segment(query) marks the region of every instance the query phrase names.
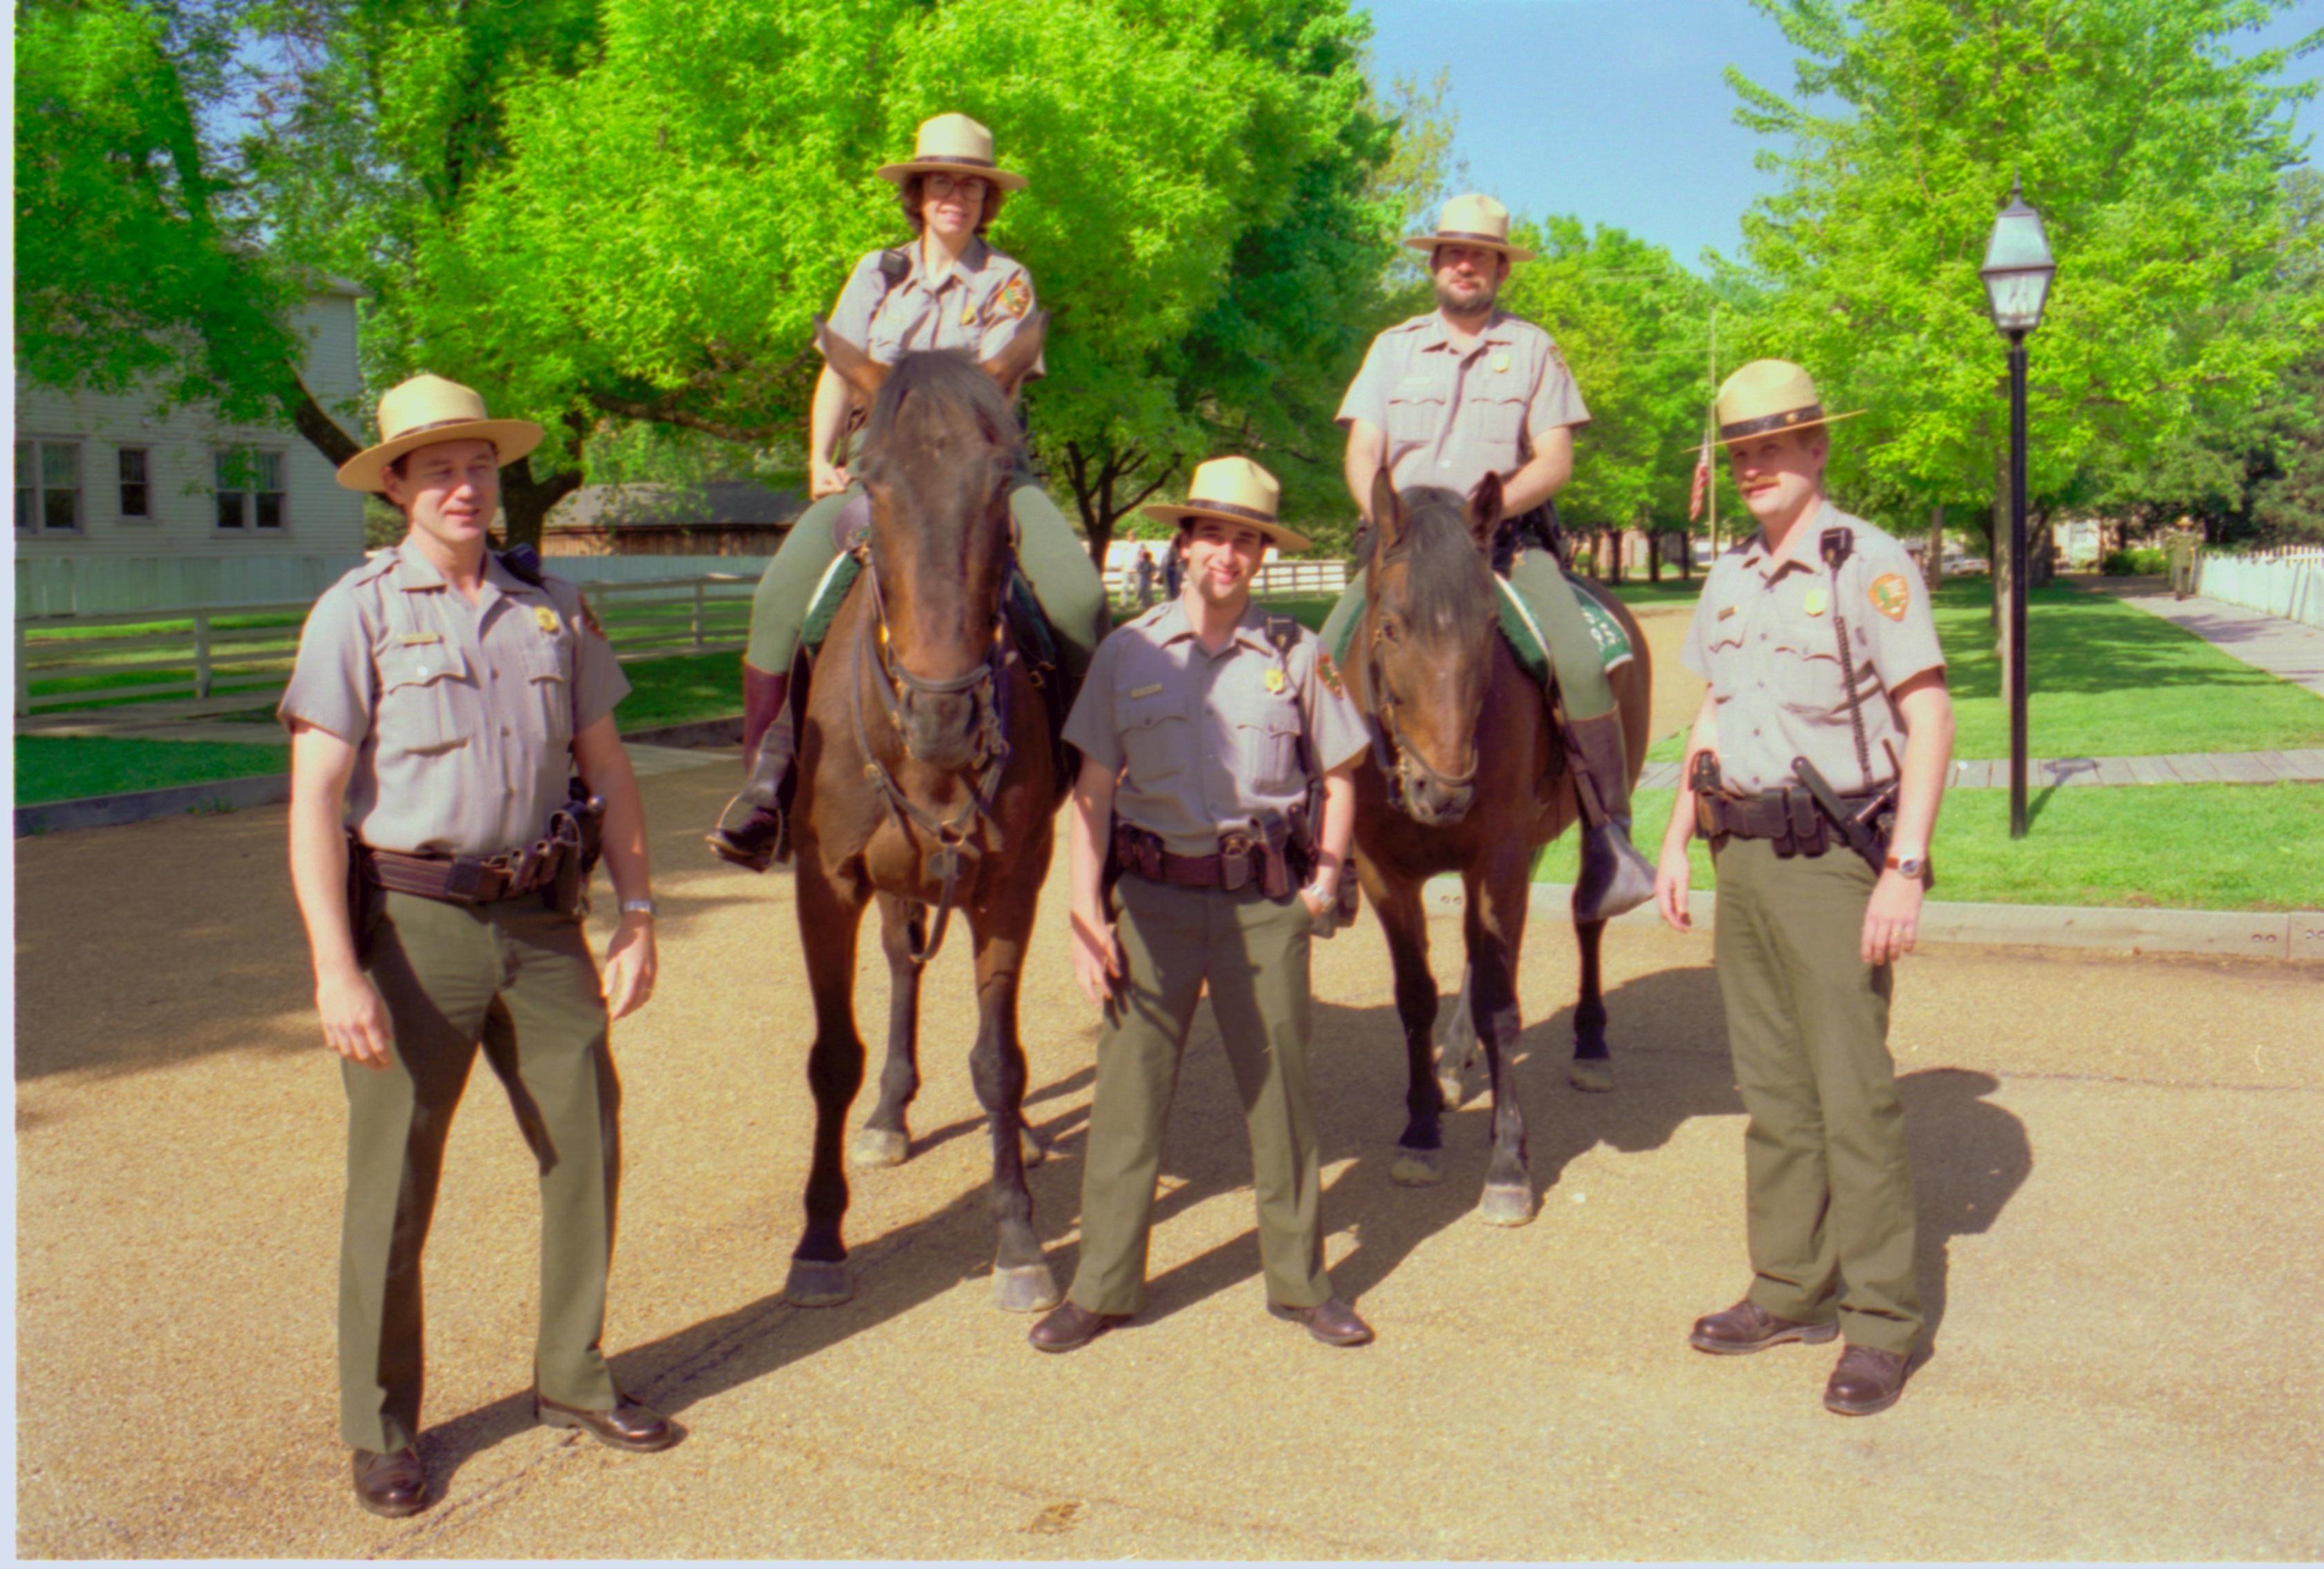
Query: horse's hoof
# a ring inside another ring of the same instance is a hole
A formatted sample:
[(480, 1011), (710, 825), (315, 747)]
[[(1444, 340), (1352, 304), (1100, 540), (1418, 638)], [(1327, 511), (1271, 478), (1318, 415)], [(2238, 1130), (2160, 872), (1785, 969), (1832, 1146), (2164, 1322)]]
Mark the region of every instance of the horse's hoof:
[(1062, 1298), (1049, 1268), (1045, 1262), (1028, 1266), (996, 1267), (993, 1272), (993, 1304), (1001, 1311), (1022, 1314), (1044, 1312), (1058, 1306)]
[(1505, 1227), (1523, 1226), (1535, 1219), (1535, 1196), (1529, 1186), (1487, 1186), (1477, 1213), (1483, 1223)]
[(851, 1148), (850, 1164), (857, 1168), (892, 1168), (905, 1164), (908, 1155), (908, 1135), (900, 1131), (866, 1127), (859, 1130)]
[(845, 1263), (794, 1259), (784, 1288), (784, 1298), (793, 1306), (803, 1307), (823, 1307), (841, 1305), (852, 1299), (853, 1288)]
[(1445, 1111), (1458, 1111), (1465, 1100), (1464, 1074), (1459, 1069), (1440, 1066), (1436, 1073), (1437, 1084)]
[(1442, 1149), (1416, 1149), (1399, 1147), (1390, 1170), (1391, 1179), (1398, 1185), (1407, 1186), (1427, 1186), (1441, 1183), (1443, 1177)]
[(1020, 1154), (1022, 1166), (1028, 1170), (1043, 1165), (1049, 1153), (1047, 1147), (1038, 1139), (1029, 1128), (1020, 1128)]
[(1605, 1059), (1575, 1059), (1569, 1064), (1569, 1083), (1578, 1090), (1591, 1093), (1610, 1093), (1615, 1087), (1610, 1062)]

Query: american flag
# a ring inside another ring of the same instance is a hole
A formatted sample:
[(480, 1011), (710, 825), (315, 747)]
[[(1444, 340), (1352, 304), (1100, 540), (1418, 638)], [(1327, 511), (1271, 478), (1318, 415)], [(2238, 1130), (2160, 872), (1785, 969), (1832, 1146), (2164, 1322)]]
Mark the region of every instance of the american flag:
[(1688, 521), (1692, 522), (1698, 520), (1702, 514), (1711, 477), (1711, 438), (1706, 434), (1693, 475), (1689, 503)]

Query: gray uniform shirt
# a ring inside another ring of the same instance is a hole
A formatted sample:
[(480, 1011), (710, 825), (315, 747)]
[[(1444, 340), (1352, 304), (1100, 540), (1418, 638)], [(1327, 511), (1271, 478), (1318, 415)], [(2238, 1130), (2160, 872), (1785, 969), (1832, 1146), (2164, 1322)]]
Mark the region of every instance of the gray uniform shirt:
[(1117, 818), (1160, 835), (1172, 854), (1215, 854), (1222, 829), (1246, 828), (1262, 810), (1286, 811), (1306, 796), (1312, 780), (1300, 766), (1299, 742), (1305, 735), (1313, 768), (1325, 771), (1354, 759), (1369, 743), (1362, 715), (1324, 660), (1320, 641), (1303, 628), (1286, 657), (1279, 654), (1266, 636), (1264, 614), (1251, 605), (1222, 651), (1213, 655), (1197, 640), (1181, 603), (1173, 599), (1121, 626), (1100, 643), (1066, 725), (1064, 737), (1102, 767), (1121, 773), (1113, 806)]
[[(1794, 785), (1794, 757), (1805, 757), (1840, 793), (1859, 794), (1896, 776), (1884, 742), (1902, 758), (1904, 733), (1891, 694), (1913, 677), (1945, 665), (1919, 568), (1897, 540), (1827, 503), (1794, 533), (1782, 557), (1772, 555), (1762, 532), (1725, 553), (1712, 567), (1682, 650), (1682, 663), (1709, 682), (1716, 703), (1717, 752), (1728, 789), (1754, 793)], [(1871, 767), (1868, 774), (1858, 767), (1835, 626), (1845, 620)], [(1821, 533), (1835, 527), (1848, 529), (1853, 542), (1834, 591), (1832, 575), (1819, 555)]]
[(566, 801), (575, 734), (610, 713), (631, 688), (604, 636), (586, 616), (580, 590), (552, 576), (540, 588), (522, 582), (488, 553), (479, 600), (472, 606), (422, 555), (407, 545), (382, 552), (343, 577), (319, 597), (304, 625), (294, 672), (277, 711), (285, 724), (303, 720), (357, 748), (347, 798), (347, 825), (364, 844), (387, 850), (493, 856), (535, 841)]
[(1464, 349), (1454, 345), (1440, 313), (1432, 312), (1388, 328), (1375, 339), (1335, 418), (1342, 426), (1360, 418), (1386, 433), (1386, 462), (1398, 490), (1424, 485), (1448, 488), (1465, 498), (1489, 472), (1508, 478), (1533, 457), (1536, 438), (1554, 429), (1587, 423), (1591, 418), (1576, 383), (1549, 334), (1535, 324), (1496, 310), (1475, 342)]
[[(904, 279), (890, 290), (880, 265), (882, 252), (869, 253), (858, 263), (828, 319), (833, 331), (881, 363), (893, 365), (904, 353), (937, 349), (968, 349), (981, 360), (992, 358), (1009, 342), (1035, 306), (1029, 274), (1022, 264), (979, 242), (973, 240), (957, 264), (932, 287), (924, 272), (922, 247), (917, 241), (907, 248), (910, 266)], [(1045, 374), (1038, 362), (1032, 376)]]

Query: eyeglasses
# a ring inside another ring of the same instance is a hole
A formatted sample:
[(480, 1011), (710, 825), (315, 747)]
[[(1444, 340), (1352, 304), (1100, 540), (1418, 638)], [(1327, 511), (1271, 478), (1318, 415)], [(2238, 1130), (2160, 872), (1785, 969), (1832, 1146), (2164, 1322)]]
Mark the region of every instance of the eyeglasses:
[(944, 173), (935, 173), (925, 177), (925, 189), (928, 195), (940, 198), (951, 195), (956, 190), (964, 196), (981, 198), (990, 189), (989, 182), (982, 176), (956, 177)]

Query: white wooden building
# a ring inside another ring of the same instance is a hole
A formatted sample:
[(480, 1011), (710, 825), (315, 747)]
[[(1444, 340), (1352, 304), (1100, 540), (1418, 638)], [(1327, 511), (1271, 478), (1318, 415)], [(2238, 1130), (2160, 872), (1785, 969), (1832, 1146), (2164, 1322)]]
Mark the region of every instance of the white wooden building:
[[(14, 512), (17, 614), (37, 615), (291, 600), (310, 597), (362, 558), (363, 497), (338, 486), (326, 458), (289, 426), (228, 425), (198, 405), (157, 414), (150, 394), (68, 393), (26, 384), (16, 382)], [(356, 337), (357, 286), (335, 279), (319, 281), (297, 310), (293, 324), (308, 341), (303, 379), (318, 401), (346, 423), (346, 410), (361, 390)]]

